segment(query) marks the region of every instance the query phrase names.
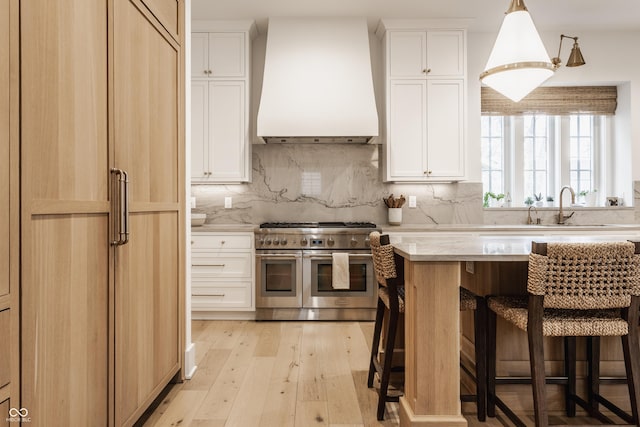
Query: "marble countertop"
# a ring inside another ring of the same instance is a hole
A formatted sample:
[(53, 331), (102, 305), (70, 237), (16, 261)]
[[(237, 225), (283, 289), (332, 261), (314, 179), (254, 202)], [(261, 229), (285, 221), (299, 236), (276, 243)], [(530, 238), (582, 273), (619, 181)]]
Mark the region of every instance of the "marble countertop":
[(400, 233), (423, 232), (480, 232), (484, 233), (489, 232), (526, 232), (527, 234), (548, 231), (555, 233), (585, 231), (596, 231), (600, 232), (629, 230), (640, 231), (640, 224), (615, 224), (567, 225), (552, 224), (542, 225), (510, 224), (499, 225), (492, 224), (403, 224), (398, 226), (384, 225), (379, 226), (383, 233)]
[(537, 236), (515, 235), (507, 236), (457, 236), (440, 237), (435, 234), (431, 236), (402, 236), (391, 241), (396, 253), (411, 261), (527, 261), (532, 241), (541, 242), (556, 242), (561, 241), (584, 242), (613, 241), (627, 240), (619, 235), (577, 236), (573, 235)]
[(205, 224), (201, 226), (192, 226), (191, 229), (192, 232), (252, 232), (256, 230), (259, 226), (252, 224), (235, 224), (231, 223), (229, 224)]

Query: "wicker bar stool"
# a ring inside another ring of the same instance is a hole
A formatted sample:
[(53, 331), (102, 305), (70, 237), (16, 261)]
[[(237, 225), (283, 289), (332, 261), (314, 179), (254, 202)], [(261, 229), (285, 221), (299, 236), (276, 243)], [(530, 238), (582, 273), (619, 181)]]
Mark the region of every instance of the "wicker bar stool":
[[(368, 388), (373, 387), (375, 373), (380, 376), (380, 385), (377, 412), (377, 420), (383, 420), (386, 402), (398, 402), (400, 395), (388, 395), (389, 380), (392, 371), (400, 371), (402, 368), (392, 366), (393, 354), (399, 316), (404, 312), (404, 259), (393, 252), (393, 247), (389, 244), (389, 235), (381, 235), (377, 232), (372, 232), (369, 237), (376, 279), (379, 283), (378, 300), (372, 345), (368, 378)], [(461, 287), (460, 306), (461, 310), (474, 310), (476, 367), (476, 372), (471, 372), (465, 367), (461, 365), (464, 371), (471, 376), (476, 385), (476, 394), (470, 395), (461, 395), (461, 401), (476, 401), (478, 419), (483, 422), (486, 418), (486, 343), (484, 329), (486, 314), (486, 305), (484, 299)], [(390, 315), (387, 324), (384, 358), (381, 364), (379, 352), (380, 340), (384, 317), (387, 309)]]
[[(536, 426), (545, 427), (549, 425), (545, 388), (546, 383), (564, 384), (567, 414), (573, 417), (576, 403), (590, 412), (589, 404), (576, 395), (575, 350), (575, 337), (621, 336), (624, 350), (632, 411), (631, 424), (638, 426), (638, 408), (640, 404), (640, 338), (638, 331), (640, 300), (640, 244), (630, 242), (574, 243), (533, 243), (530, 256), (527, 289), (529, 295), (522, 297), (489, 297), (487, 301), (489, 310), (487, 326), (488, 368), (488, 390), (487, 411), (489, 416), (495, 416), (495, 406), (499, 407), (518, 427), (526, 425), (496, 395), (496, 384), (532, 383)], [(496, 319), (498, 315), (528, 333), (531, 379), (496, 379)], [(548, 381), (545, 375), (543, 336), (565, 337), (565, 376)]]

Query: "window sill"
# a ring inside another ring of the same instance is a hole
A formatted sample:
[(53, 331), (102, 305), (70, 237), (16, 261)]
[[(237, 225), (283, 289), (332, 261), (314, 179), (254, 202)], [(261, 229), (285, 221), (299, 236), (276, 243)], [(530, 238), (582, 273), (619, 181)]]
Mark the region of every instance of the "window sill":
[[(582, 206), (563, 206), (563, 210), (591, 211), (618, 210), (632, 210), (635, 208), (632, 206), (594, 206), (592, 207)], [(514, 207), (482, 207), (486, 211), (528, 211), (529, 207), (527, 206), (518, 206)], [(560, 206), (543, 206), (541, 207), (533, 206), (533, 208), (539, 211), (558, 211)]]

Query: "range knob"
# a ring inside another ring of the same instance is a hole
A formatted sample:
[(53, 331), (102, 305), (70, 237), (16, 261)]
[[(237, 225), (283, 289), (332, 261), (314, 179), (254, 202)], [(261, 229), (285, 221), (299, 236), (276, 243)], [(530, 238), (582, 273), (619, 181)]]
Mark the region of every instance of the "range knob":
[(350, 241), (350, 246), (353, 247), (357, 246), (358, 242), (355, 237), (352, 237)]
[(273, 240), (273, 244), (275, 245), (279, 245), (280, 243), (279, 239), (277, 237)]
[(265, 244), (265, 240), (262, 238), (261, 238), (258, 240), (258, 244), (261, 246)]
[(302, 246), (306, 246), (308, 242), (306, 238), (305, 237), (302, 237), (301, 241), (300, 239), (300, 243)]
[(336, 243), (335, 242), (333, 238), (331, 237), (330, 236), (327, 240), (327, 245), (331, 247), (332, 246)]
[(366, 247), (370, 247), (370, 240), (367, 236), (367, 238), (365, 238), (364, 243)]
[(286, 245), (288, 242), (286, 238), (282, 238), (280, 242), (281, 245)]
[(265, 239), (264, 243), (267, 245), (271, 245), (272, 241), (272, 240), (268, 238), (266, 239)]

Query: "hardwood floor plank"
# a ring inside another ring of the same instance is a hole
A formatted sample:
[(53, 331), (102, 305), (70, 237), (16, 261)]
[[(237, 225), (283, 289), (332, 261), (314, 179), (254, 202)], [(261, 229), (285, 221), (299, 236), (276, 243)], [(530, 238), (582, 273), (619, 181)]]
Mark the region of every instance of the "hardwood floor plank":
[(186, 381), (183, 386), (183, 390), (201, 390), (208, 391), (212, 386), (223, 368), (231, 353), (230, 349), (220, 349), (211, 348), (198, 364), (197, 374), (190, 381)]
[(306, 322), (303, 325), (303, 333), (301, 345), (299, 382), (297, 401), (322, 401), (326, 402), (326, 389), (323, 380), (323, 368), (319, 359), (319, 343), (320, 323)]
[(263, 325), (262, 332), (260, 335), (259, 340), (254, 353), (254, 356), (259, 357), (273, 357), (277, 354), (280, 342), (281, 336), (280, 332), (282, 324), (278, 322), (264, 322)]
[(326, 401), (304, 401), (298, 400), (296, 404), (295, 426), (311, 426), (315, 427), (328, 426), (328, 410)]
[[(260, 324), (252, 324), (248, 327), (238, 330), (225, 328), (223, 335), (227, 337), (221, 341), (228, 346), (230, 342), (234, 342), (235, 346), (231, 348), (231, 353), (197, 412), (195, 418), (197, 420), (207, 419), (216, 420), (228, 418), (241, 385), (250, 366), (255, 348), (258, 342), (261, 329)], [(238, 322), (244, 324), (246, 322)]]
[(189, 426), (193, 418), (198, 407), (206, 395), (206, 391), (186, 390), (179, 390), (169, 407), (154, 425), (158, 427), (171, 427), (180, 425)]
[(281, 427), (294, 426), (296, 410), (296, 404), (300, 372), (300, 357), (302, 333), (303, 328), (302, 324), (295, 322), (290, 322), (279, 325), (281, 339), (275, 357), (275, 362), (266, 396), (265, 407), (259, 423), (260, 427)]
[(249, 368), (235, 400), (234, 404), (227, 420), (226, 427), (240, 427), (255, 426), (259, 425), (265, 406), (271, 376), (275, 361), (275, 357), (253, 357)]

